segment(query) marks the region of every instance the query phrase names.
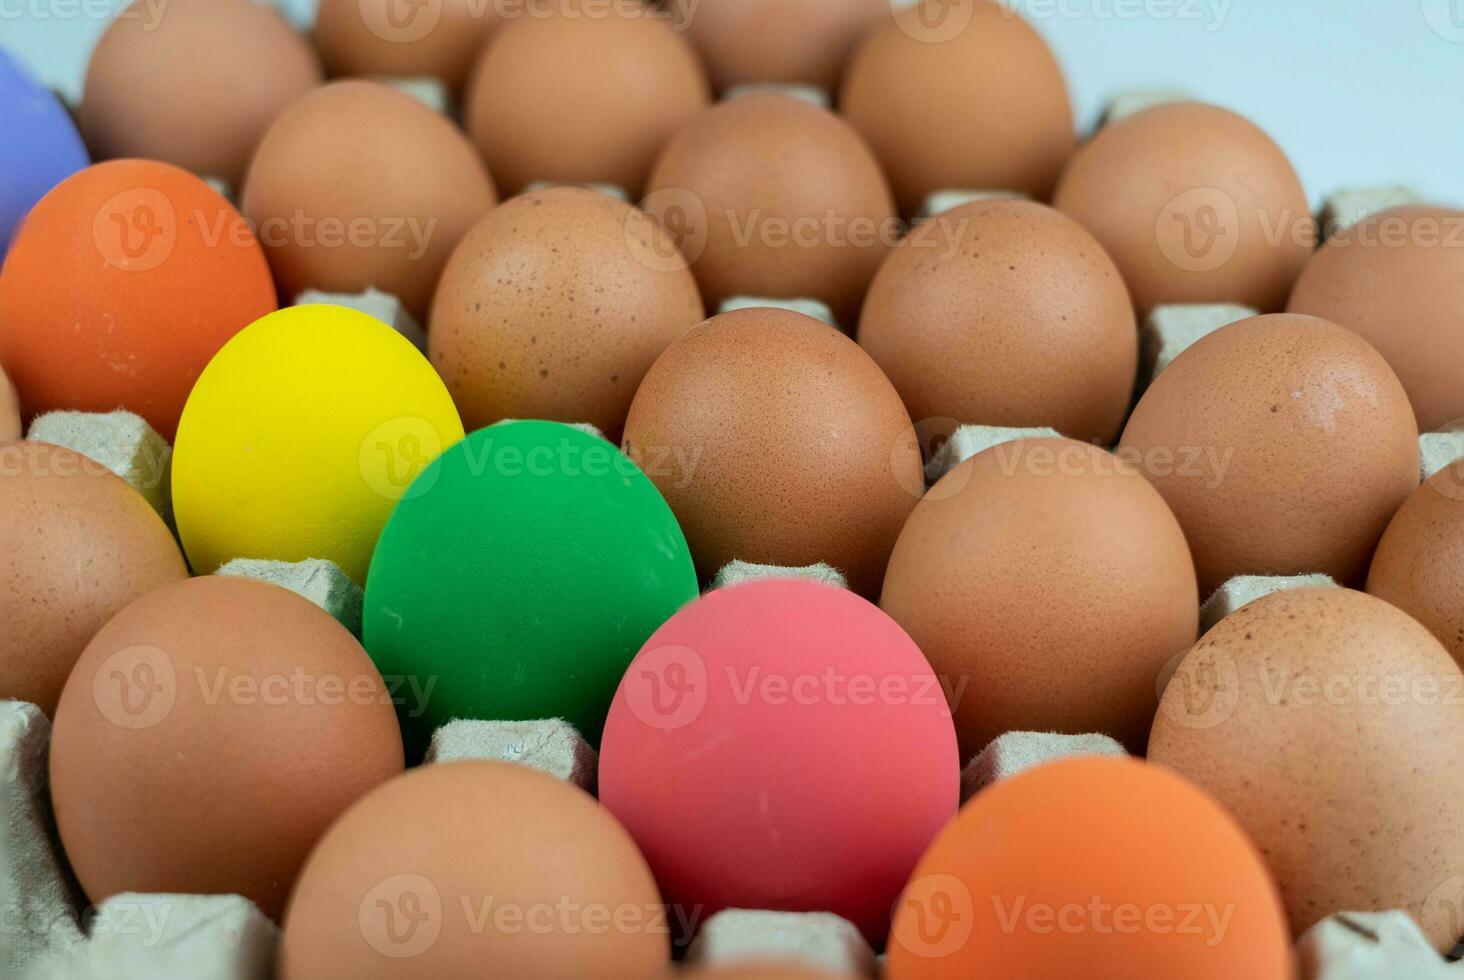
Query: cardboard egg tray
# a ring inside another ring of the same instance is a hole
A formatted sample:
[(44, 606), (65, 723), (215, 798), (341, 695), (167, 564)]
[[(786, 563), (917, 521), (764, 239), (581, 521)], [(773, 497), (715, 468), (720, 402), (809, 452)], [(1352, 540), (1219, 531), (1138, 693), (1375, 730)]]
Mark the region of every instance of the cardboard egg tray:
[[(48, 778), (50, 723), (34, 704), (0, 700), (0, 896), (0, 978), (23, 980), (266, 980), (271, 976), (280, 929), (248, 901), (237, 895), (122, 894), (91, 908), (64, 863), (50, 806)], [(687, 949), (686, 963), (724, 965), (783, 959), (846, 976), (876, 976), (880, 962), (854, 925), (830, 913), (728, 909), (705, 920)], [(1313, 926), (1297, 943), (1303, 980), (1426, 980), (1464, 976), (1464, 964), (1444, 964), (1407, 914), (1393, 911), (1337, 914)], [(532, 766), (595, 793), (597, 754), (566, 721), (454, 721), (435, 731), (424, 765), (488, 758)], [(27, 437), (64, 446), (97, 460), (133, 484), (171, 525), (168, 470), (172, 448), (143, 421), (126, 411), (102, 415), (58, 411), (37, 419)], [(962, 770), (961, 801), (1002, 779), (1047, 761), (1077, 755), (1124, 755), (1124, 747), (1106, 735), (1008, 732), (992, 742)], [(235, 559), (216, 573), (260, 578), (304, 595), (359, 635), (362, 590), (331, 563), (317, 560), (295, 563)], [(1200, 337), (1257, 311), (1233, 303), (1158, 307), (1142, 323), (1141, 387)], [(1201, 632), (1246, 603), (1281, 589), (1334, 584), (1324, 575), (1282, 577), (1242, 576), (1227, 582), (1202, 604)], [(1015, 429), (967, 425), (951, 433), (926, 466), (929, 483), (980, 451), (1013, 439), (1058, 435), (1051, 429)], [(1343, 190), (1329, 199), (1320, 217), (1324, 234), (1334, 233), (1372, 212), (1417, 199), (1406, 187)], [(335, 303), (368, 312), (425, 349), (425, 333), (395, 297), (373, 291), (353, 296), (306, 291), (296, 303)], [(843, 575), (825, 563), (794, 569), (734, 562), (717, 573), (712, 588), (773, 576), (797, 577), (845, 588)], [(1430, 433), (1420, 438), (1423, 478), (1464, 455), (1464, 433)], [(1112, 100), (1102, 119), (1106, 124), (1155, 104), (1189, 98), (1176, 89), (1126, 92)], [(917, 221), (983, 198), (1020, 196), (1008, 191), (949, 189), (930, 196)], [(738, 297), (723, 303), (722, 311), (750, 306), (780, 305), (834, 324), (829, 308), (815, 300)], [(440, 112), (452, 111), (444, 87), (433, 78), (390, 81)], [(829, 105), (828, 93), (804, 87), (773, 87), (814, 104)], [(622, 189), (597, 187), (624, 199)]]

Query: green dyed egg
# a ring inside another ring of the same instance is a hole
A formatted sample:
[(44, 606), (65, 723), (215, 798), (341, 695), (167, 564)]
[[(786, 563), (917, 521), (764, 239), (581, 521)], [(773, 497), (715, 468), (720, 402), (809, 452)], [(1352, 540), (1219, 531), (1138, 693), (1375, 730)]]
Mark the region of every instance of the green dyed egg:
[(698, 591), (693, 563), (677, 520), (651, 481), (612, 444), (567, 425), (520, 420), (479, 429), (441, 455), (416, 478), (393, 511), (378, 541), (366, 582), (362, 640), (397, 700), (409, 759), (420, 757), (436, 727), (456, 718), (521, 720), (564, 717), (595, 745), (621, 675), (647, 638)]

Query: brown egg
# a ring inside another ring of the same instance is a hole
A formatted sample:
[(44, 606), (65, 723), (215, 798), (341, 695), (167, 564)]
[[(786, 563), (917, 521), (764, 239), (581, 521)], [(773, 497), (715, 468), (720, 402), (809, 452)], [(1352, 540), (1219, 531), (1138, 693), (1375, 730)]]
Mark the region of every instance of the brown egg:
[(636, 980), (658, 976), (669, 965), (670, 923), (650, 871), (630, 837), (610, 813), (577, 787), (528, 767), (499, 762), (460, 761), (419, 767), (377, 789), (347, 811), (313, 851), (289, 903), (280, 953), (280, 980), (398, 980), (458, 977)]
[(352, 293), (373, 287), (398, 297), (415, 315), (424, 316), (442, 269), (460, 238), (497, 202), (493, 181), (463, 135), (444, 117), (388, 85), (362, 80), (331, 83), (291, 106), (270, 129), (260, 146), (242, 196), (242, 211), (255, 226), (283, 296), (288, 300), (307, 289)]
[(14, 386), (4, 372), (0, 369), (0, 443), (19, 439), (22, 432), (22, 426), (18, 396)]
[(1121, 437), (1119, 453), (1139, 467), (1165, 498), (1185, 530), (1197, 567), (1201, 593), (1207, 595), (1233, 575), (1327, 573), (1342, 584), (1360, 584), (1375, 546), (1390, 517), (1419, 482), (1419, 454), (1415, 422), (1402, 386), (1376, 351), (1356, 335), (1323, 319), (1276, 313), (1239, 321), (1203, 338), (1178, 356), (1153, 382), (1138, 403)]
[(1144, 312), (1164, 303), (1239, 303), (1267, 312), (1282, 310), (1291, 288), (1315, 245), (1316, 227), (1298, 177), (1281, 149), (1255, 124), (1225, 109), (1193, 101), (1154, 106), (1104, 128), (1073, 158), (1055, 194), (1054, 205), (1080, 222), (1102, 243), (1122, 271), (1137, 307)]
[(78, 121), (95, 159), (129, 157), (156, 159), (176, 165), (201, 176), (222, 178), (237, 189), (259, 140), (284, 108), (320, 85), (322, 70), (314, 52), (269, 4), (245, 0), (166, 0), (166, 4), (137, 0), (112, 22), (91, 54)]
[(656, 484), (679, 520), (701, 577), (708, 578), (732, 559), (796, 567), (825, 561), (844, 573), (853, 589), (867, 596), (877, 594), (886, 562), (901, 527), (923, 488), (920, 448), (909, 418), (896, 392), (874, 362), (850, 338), (818, 320), (781, 309), (754, 308), (718, 315), (684, 334), (653, 364), (636, 394), (625, 426), (624, 450)]
[(1464, 460), (1459, 460), (1440, 470), (1423, 483), (1398, 509), (1384, 532), (1373, 557), (1366, 582), (1366, 591), (1404, 610), (1429, 629), (1460, 664), (1464, 664)]
[(1282, 590), (1244, 606), (1213, 627), (1184, 659), (1164, 692), (1149, 743), (1149, 760), (1178, 771), (1225, 805), (1255, 841), (1277, 880), (1295, 934), (1334, 912), (1406, 909), (1440, 951), (1448, 951), (1461, 933), (1457, 912), (1464, 897), (1464, 836), (1461, 832), (1459, 759), (1464, 752), (1464, 676), (1439, 643), (1413, 619), (1378, 599), (1348, 589)]
[(836, 115), (797, 99), (766, 93), (722, 103), (678, 132), (656, 164), (643, 206), (679, 239), (710, 309), (737, 295), (780, 299), (811, 298), (827, 303), (841, 323), (853, 327), (866, 286), (900, 232), (888, 187), (872, 154), (856, 132)]
[(533, 181), (612, 183), (638, 196), (655, 158), (673, 132), (705, 108), (710, 98), (708, 84), (689, 42), (658, 13), (622, 2), (589, 17), (570, 8), (521, 18), (496, 31), (469, 81), (464, 116), (466, 128), (505, 192), (516, 193)]
[(349, 804), (403, 768), (403, 749), (391, 696), (364, 649), (333, 617), (287, 588), (248, 579), (208, 575), (154, 589), (113, 617), (87, 647), (67, 682), (56, 714), (50, 758), (52, 796), (62, 845), (80, 883), (93, 904), (123, 892), (241, 894), (278, 920), (293, 879), (317, 839)]
[(1140, 752), (1157, 704), (1155, 682), (1166, 662), (1195, 641), (1199, 606), (1194, 570), (1182, 530), (1158, 493), (1137, 472), (1106, 451), (1069, 439), (1031, 439), (999, 444), (962, 463), (937, 482), (910, 515), (892, 553), (879, 605), (916, 640), (952, 699), (963, 760), (971, 757), (998, 735), (1011, 730), (1108, 733)]
[(962, 423), (1051, 428), (1075, 438), (1111, 445), (1120, 431), (1133, 391), (1139, 355), (1134, 312), (1118, 270), (1097, 242), (1076, 223), (1048, 207), (1025, 201), (983, 201), (945, 212), (917, 227), (887, 258), (872, 283), (860, 318), (858, 340), (891, 379), (914, 419), (952, 419)]
[(947, 0), (920, 0), (883, 19), (866, 34), (847, 65), (840, 97), (841, 111), (871, 144), (889, 176), (902, 212), (914, 215), (927, 195), (943, 189), (1012, 190), (1046, 200), (1075, 147), (1073, 112), (1061, 68), (1041, 36), (1007, 5), (987, 0), (952, 3)]
[(398, 5), (401, 0), (320, 0), (312, 38), (331, 76), (375, 76), (399, 78), (431, 77), (442, 80), (451, 91), (461, 91), (473, 62), (491, 31), (499, 24), (506, 0), (432, 0)]
[(428, 337), (430, 356), (453, 396), (468, 432), (509, 417), (592, 423), (616, 441), (638, 384), (654, 360), (674, 339), (705, 316), (694, 277), (651, 217), (606, 195), (579, 188), (553, 188), (512, 199), (483, 218), (461, 242), (449, 262), (436, 295)]
[(740, 85), (765, 83), (813, 85), (832, 91), (838, 82), (844, 63), (861, 33), (879, 17), (888, 16), (889, 0), (701, 0), (695, 5), (671, 4), (678, 28), (686, 31), (700, 54), (718, 92)]
[(71, 450), (36, 442), (0, 443), (0, 553), (5, 556), (0, 589), (0, 697), (32, 702), (52, 717), (68, 674), (97, 631), (118, 611), (139, 596), (155, 588), (188, 577), (183, 557), (170, 531), (145, 499), (125, 482), (99, 464)]
[(1359, 333), (1381, 353), (1398, 376), (1410, 398), (1422, 431), (1464, 426), (1464, 332), (1459, 329), (1464, 302), (1464, 212), (1434, 207), (1403, 207), (1382, 212), (1330, 237), (1307, 265), (1291, 294), (1288, 310), (1327, 318)]

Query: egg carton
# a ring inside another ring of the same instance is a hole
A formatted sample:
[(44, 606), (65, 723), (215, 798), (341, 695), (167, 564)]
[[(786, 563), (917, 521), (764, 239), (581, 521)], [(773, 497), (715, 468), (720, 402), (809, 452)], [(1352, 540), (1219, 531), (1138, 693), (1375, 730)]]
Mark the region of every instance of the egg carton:
[(770, 83), (750, 83), (734, 86), (727, 90), (722, 97), (722, 101), (730, 101), (753, 96), (773, 94), (796, 99), (826, 110), (832, 110), (833, 100), (830, 92), (822, 87), (810, 85)]
[(770, 308), (787, 310), (809, 316), (837, 328), (839, 325), (830, 307), (820, 300), (804, 297), (790, 298), (743, 296), (732, 296), (722, 302), (718, 310), (718, 315), (750, 308)]
[(843, 589), (848, 589), (847, 579), (839, 570), (823, 562), (806, 566), (794, 567), (752, 563), (738, 560), (734, 560), (721, 568), (714, 576), (710, 589), (722, 588), (768, 578), (808, 580)]
[(234, 559), (221, 566), (214, 574), (255, 579), (283, 587), (311, 601), (328, 613), (358, 638), (361, 634), (363, 590), (332, 561), (311, 558), (300, 562), (271, 561), (251, 559)]
[(107, 413), (90, 413), (71, 411), (53, 411), (39, 416), (32, 423), (26, 435), (27, 440), (43, 442), (73, 450), (99, 463), (129, 483), (141, 494), (168, 525), (172, 527), (171, 472), (172, 446), (141, 417), (128, 411), (119, 410)]
[(1258, 310), (1239, 304), (1175, 304), (1156, 307), (1145, 317), (1140, 329), (1141, 352), (1140, 387), (1144, 388), (1183, 351), (1202, 338), (1231, 323), (1258, 315)]
[(1100, 117), (1099, 127), (1106, 126), (1138, 113), (1154, 106), (1179, 102), (1193, 101), (1193, 96), (1182, 88), (1157, 86), (1156, 87), (1138, 88), (1120, 91), (1109, 99)]
[(1419, 203), (1423, 200), (1418, 193), (1410, 187), (1399, 185), (1340, 188), (1326, 199), (1318, 216), (1318, 225), (1324, 239), (1348, 228), (1372, 214), (1395, 207)]
[(1326, 587), (1336, 587), (1334, 580), (1327, 575), (1319, 573), (1288, 576), (1243, 575), (1232, 577), (1212, 593), (1200, 607), (1199, 632), (1203, 634), (1221, 620), (1243, 606), (1273, 593), (1290, 589)]
[(345, 294), (312, 289), (303, 291), (295, 297), (294, 306), (319, 304), (342, 306), (367, 314), (391, 327), (411, 342), (421, 352), (426, 353), (426, 335), (424, 329), (396, 296), (371, 288), (359, 293)]
[(954, 188), (937, 190), (926, 197), (916, 214), (915, 220), (917, 224), (943, 213), (969, 204), (987, 200), (1031, 200), (1028, 195), (1020, 191), (995, 189), (966, 189)]
[(978, 425), (961, 425), (933, 452), (925, 468), (926, 483), (933, 484), (968, 459), (992, 447), (1020, 439), (1035, 438), (1060, 438), (1059, 433), (1049, 427), (1026, 428)]

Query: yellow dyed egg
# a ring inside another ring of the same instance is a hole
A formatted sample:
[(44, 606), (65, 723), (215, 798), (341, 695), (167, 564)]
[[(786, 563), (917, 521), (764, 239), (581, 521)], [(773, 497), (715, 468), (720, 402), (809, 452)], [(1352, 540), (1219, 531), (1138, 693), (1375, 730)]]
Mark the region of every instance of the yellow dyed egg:
[(326, 304), (286, 308), (255, 321), (229, 341), (208, 364), (190, 394), (179, 425), (173, 460), (172, 487), (179, 536), (195, 573), (206, 574), (235, 557), (295, 561), (316, 557), (333, 561), (355, 581), (363, 582), (378, 535), (394, 506), (424, 467), (465, 433), (446, 387), (423, 355), (398, 332), (365, 313)]

